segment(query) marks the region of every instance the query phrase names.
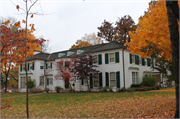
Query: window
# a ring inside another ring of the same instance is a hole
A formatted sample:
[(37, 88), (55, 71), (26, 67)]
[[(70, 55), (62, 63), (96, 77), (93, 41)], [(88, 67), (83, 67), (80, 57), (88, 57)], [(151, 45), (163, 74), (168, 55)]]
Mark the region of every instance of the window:
[[(20, 86), (23, 90), (26, 86), (26, 77), (21, 77), (21, 82)], [(28, 77), (28, 79), (30, 78), (32, 77)]]
[(20, 86), (23, 90), (25, 87), (26, 77), (21, 77), (21, 86)]
[(142, 64), (142, 59), (143, 58), (139, 57), (139, 64)]
[(44, 62), (40, 62), (40, 69), (44, 69)]
[(74, 54), (74, 52), (70, 52), (70, 50), (67, 54), (67, 56), (72, 56), (70, 55)]
[(40, 76), (40, 85), (39, 83), (40, 86), (44, 86), (44, 77), (42, 76)]
[(95, 55), (93, 57), (94, 60), (95, 58), (94, 62), (95, 64), (98, 63), (98, 57), (99, 56)]
[(110, 62), (115, 62), (115, 54), (113, 53), (109, 53)]
[(52, 63), (46, 63), (46, 69), (50, 68), (51, 70), (52, 68)]
[(138, 84), (138, 72), (132, 72), (132, 84)]
[(68, 61), (65, 62), (65, 67), (68, 68), (69, 68), (70, 62)]
[(77, 54), (80, 54), (84, 52), (83, 50), (77, 50)]
[(135, 63), (135, 55), (132, 54), (132, 63)]
[(49, 80), (49, 84), (53, 85), (53, 78), (50, 78)]
[(61, 68), (63, 67), (63, 62), (58, 62), (58, 67)]
[(94, 87), (98, 87), (99, 85), (99, 73), (95, 73), (94, 76)]
[(65, 53), (59, 53), (59, 55), (57, 56), (61, 57), (65, 55)]
[(116, 76), (115, 72), (110, 72), (110, 86), (115, 87), (116, 87)]

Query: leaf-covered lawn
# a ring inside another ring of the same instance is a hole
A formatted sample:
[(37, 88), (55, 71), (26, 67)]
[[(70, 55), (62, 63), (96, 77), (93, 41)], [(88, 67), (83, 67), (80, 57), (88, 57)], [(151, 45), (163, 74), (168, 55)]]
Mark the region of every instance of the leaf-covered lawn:
[[(69, 93), (63, 94), (38, 94), (29, 96), (29, 110), (30, 118), (81, 118), (79, 117), (88, 118), (92, 117), (97, 118), (173, 118), (175, 113), (175, 88), (169, 88), (161, 90), (153, 91), (139, 92), (131, 93), (78, 93), (72, 94), (74, 93), (68, 94)], [(1, 96), (2, 99), (8, 99), (12, 100), (11, 103), (11, 107), (1, 110), (1, 118), (26, 118), (26, 98), (25, 94), (9, 94)]]

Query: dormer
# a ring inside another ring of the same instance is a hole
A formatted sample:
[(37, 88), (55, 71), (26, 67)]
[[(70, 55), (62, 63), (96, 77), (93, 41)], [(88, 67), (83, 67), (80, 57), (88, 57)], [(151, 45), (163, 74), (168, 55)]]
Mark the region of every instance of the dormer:
[(84, 50), (77, 50), (77, 54), (80, 54), (84, 52)]
[(75, 53), (70, 51), (67, 53), (67, 56), (70, 56)]
[(65, 55), (65, 53), (60, 53), (59, 52), (58, 57), (61, 57)]

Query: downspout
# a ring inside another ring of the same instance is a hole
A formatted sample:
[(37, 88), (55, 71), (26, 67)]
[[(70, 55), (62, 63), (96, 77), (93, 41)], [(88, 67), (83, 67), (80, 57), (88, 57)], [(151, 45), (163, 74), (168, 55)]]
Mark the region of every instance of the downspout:
[(125, 89), (125, 68), (124, 64), (125, 66), (124, 61), (124, 51), (125, 49), (123, 47), (122, 53), (123, 53), (122, 57), (123, 61), (123, 75), (124, 87)]

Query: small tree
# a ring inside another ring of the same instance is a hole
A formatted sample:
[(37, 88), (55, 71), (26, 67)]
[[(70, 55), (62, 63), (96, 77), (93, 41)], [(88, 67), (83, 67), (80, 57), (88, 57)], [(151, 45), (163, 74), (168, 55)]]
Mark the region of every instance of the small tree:
[(70, 73), (71, 71), (76, 77), (77, 80), (81, 80), (82, 81), (83, 79), (86, 80), (89, 93), (90, 91), (90, 82), (89, 84), (90, 77), (92, 77), (94, 76), (90, 74), (92, 73), (96, 73), (100, 72), (93, 68), (98, 66), (92, 64), (95, 63), (95, 58), (91, 58), (93, 57), (89, 55), (91, 54), (83, 54), (85, 55), (76, 56), (72, 56), (72, 65), (70, 69)]

